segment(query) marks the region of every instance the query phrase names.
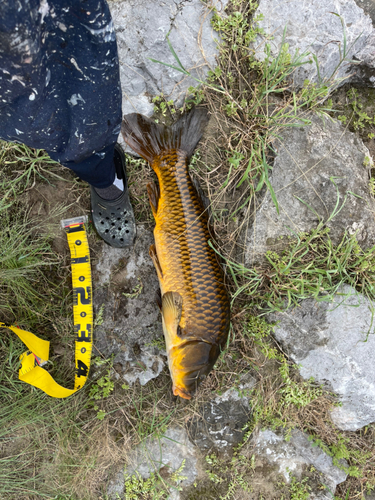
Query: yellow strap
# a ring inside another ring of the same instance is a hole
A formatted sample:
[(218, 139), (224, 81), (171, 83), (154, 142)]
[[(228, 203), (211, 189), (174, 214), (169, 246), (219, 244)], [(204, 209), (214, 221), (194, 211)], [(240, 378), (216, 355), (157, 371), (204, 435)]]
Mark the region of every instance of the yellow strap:
[(13, 331), (23, 342), (27, 346), (28, 350), (20, 356), (21, 366), (19, 372), (19, 379), (42, 390), (49, 395), (56, 398), (64, 398), (70, 396), (83, 387), (87, 379), (90, 366), (92, 346), (93, 315), (92, 300), (92, 286), (89, 249), (85, 227), (82, 222), (75, 222), (72, 218), (70, 225), (65, 226), (71, 255), (73, 294), (73, 305), (75, 340), (75, 360), (76, 364), (74, 389), (67, 389), (58, 384), (42, 366), (49, 360), (49, 342), (42, 339), (31, 333), (14, 326), (9, 326), (0, 322), (0, 327), (6, 327)]

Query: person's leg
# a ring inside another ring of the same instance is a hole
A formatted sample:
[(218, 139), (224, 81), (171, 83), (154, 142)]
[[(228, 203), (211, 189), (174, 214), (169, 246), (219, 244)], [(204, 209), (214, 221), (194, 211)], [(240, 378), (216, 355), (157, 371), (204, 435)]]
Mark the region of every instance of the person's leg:
[[(46, 150), (52, 158), (71, 169), (81, 178), (100, 190), (111, 186), (115, 178), (114, 147), (120, 130), (121, 116), (121, 94), (116, 39), (108, 5), (104, 0), (87, 0), (81, 3), (74, 0), (50, 0), (44, 3), (37, 0), (1, 0), (0, 5), (0, 137), (6, 140), (24, 143), (29, 146)], [(111, 244), (104, 233), (100, 235)]]
[[(98, 188), (106, 188), (111, 185), (112, 185), (115, 177), (115, 169), (113, 157), (115, 142), (113, 144), (96, 153), (95, 153), (82, 161), (78, 163), (70, 161), (65, 161), (63, 165), (74, 171), (79, 178)], [(58, 154), (50, 151), (47, 151), (52, 159), (61, 162)]]

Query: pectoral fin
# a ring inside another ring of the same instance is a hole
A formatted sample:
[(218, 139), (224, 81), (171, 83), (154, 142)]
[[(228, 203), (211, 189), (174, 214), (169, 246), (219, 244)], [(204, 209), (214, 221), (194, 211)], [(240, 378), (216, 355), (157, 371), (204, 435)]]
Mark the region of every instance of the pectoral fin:
[(162, 310), (163, 322), (168, 333), (173, 336), (178, 334), (179, 327), (179, 323), (181, 318), (182, 310), (182, 303), (183, 303), (181, 295), (178, 293), (169, 291), (164, 294), (162, 298)]

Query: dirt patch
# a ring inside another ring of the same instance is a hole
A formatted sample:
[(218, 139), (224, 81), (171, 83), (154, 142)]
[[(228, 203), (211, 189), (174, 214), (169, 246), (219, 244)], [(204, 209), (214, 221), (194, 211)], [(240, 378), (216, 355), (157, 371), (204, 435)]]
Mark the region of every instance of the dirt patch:
[(64, 174), (67, 179), (63, 181), (62, 180), (52, 181), (51, 184), (43, 183), (38, 183), (27, 192), (25, 202), (26, 206), (30, 207), (30, 216), (38, 220), (39, 219), (46, 222), (46, 230), (54, 232), (53, 238), (52, 247), (59, 255), (68, 255), (69, 249), (65, 234), (60, 229), (60, 220), (64, 218), (69, 218), (87, 214), (90, 209), (90, 188), (82, 182), (77, 182), (69, 172)]

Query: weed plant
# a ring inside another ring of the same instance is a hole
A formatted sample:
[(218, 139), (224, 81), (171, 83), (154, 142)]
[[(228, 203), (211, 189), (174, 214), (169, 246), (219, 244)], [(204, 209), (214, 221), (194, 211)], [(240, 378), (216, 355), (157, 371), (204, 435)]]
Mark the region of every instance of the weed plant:
[(151, 473), (149, 478), (145, 479), (142, 478), (139, 473), (133, 474), (135, 475), (125, 477), (125, 500), (137, 500), (141, 498), (144, 500), (167, 500), (170, 496), (170, 488), (176, 491), (182, 491), (182, 487), (178, 484), (187, 477), (182, 475), (185, 467), (185, 460), (184, 460), (180, 467), (169, 475), (167, 482), (161, 477), (159, 473)]
[(345, 125), (350, 122), (351, 128), (355, 131), (362, 131), (366, 128), (372, 131), (367, 135), (370, 139), (374, 137), (373, 129), (375, 131), (375, 116), (370, 116), (364, 109), (363, 111), (364, 106), (359, 97), (359, 93), (358, 89), (352, 87), (347, 90), (346, 95), (348, 103), (346, 111), (350, 112), (337, 117)]
[[(313, 445), (321, 447), (332, 459), (334, 464), (348, 473), (348, 480), (339, 486), (335, 499), (354, 498), (359, 495), (372, 491), (375, 485), (375, 449), (373, 445), (375, 426), (371, 425), (355, 433), (338, 431), (333, 425), (329, 415), (332, 406), (338, 404), (335, 396), (311, 380), (302, 380), (294, 364), (282, 353), (272, 337), (273, 326), (266, 322), (262, 317), (248, 315), (235, 326), (235, 334), (230, 351), (219, 360), (215, 371), (218, 377), (225, 376), (237, 365), (240, 379), (242, 365), (246, 359), (248, 366), (258, 381), (255, 387), (246, 391), (238, 389), (239, 396), (246, 396), (250, 398), (252, 409), (252, 415), (245, 432), (243, 441), (237, 446), (231, 459), (227, 459), (212, 453), (206, 456), (206, 475), (204, 486), (197, 490), (201, 495), (203, 491), (209, 491), (214, 498), (248, 498), (245, 493), (250, 491), (255, 498), (303, 499), (308, 497), (309, 491), (316, 490), (317, 483), (323, 489), (319, 474), (312, 469), (306, 470), (304, 476), (298, 480), (291, 473), (291, 482), (287, 485), (282, 475), (273, 495), (268, 491), (269, 496), (257, 488), (264, 482), (263, 466), (257, 460), (252, 438), (256, 429), (271, 429), (277, 432), (282, 431), (286, 440), (290, 438), (293, 429), (299, 429), (308, 434)], [(223, 368), (222, 363), (230, 363), (229, 357), (233, 358), (236, 352), (241, 354), (236, 358), (236, 364)], [(237, 380), (231, 380), (232, 387), (238, 386)], [(341, 464), (343, 458), (347, 461), (347, 465)], [(191, 498), (200, 498), (198, 494)]]
[[(217, 363), (214, 374), (203, 388), (196, 401), (186, 404), (171, 397), (169, 377), (166, 370), (158, 378), (145, 386), (116, 383), (116, 369), (111, 361), (99, 363), (97, 374), (86, 389), (73, 398), (63, 401), (53, 400), (17, 380), (18, 360), (24, 346), (10, 334), (2, 335), (0, 350), (0, 398), (2, 405), (0, 463), (1, 495), (5, 500), (51, 498), (57, 495), (62, 499), (73, 498), (80, 500), (97, 497), (108, 473), (115, 464), (124, 462), (131, 446), (145, 442), (146, 438), (162, 436), (170, 424), (181, 424), (198, 409), (200, 402), (212, 398), (212, 392), (222, 393), (229, 387), (237, 387), (241, 374), (252, 370), (260, 381), (251, 393), (242, 394), (252, 398), (253, 416), (241, 447), (231, 464), (220, 462), (221, 476), (208, 467), (207, 477), (210, 483), (219, 478), (217, 498), (229, 499), (240, 493), (250, 491), (252, 478), (251, 452), (247, 451), (251, 431), (262, 426), (283, 427), (287, 433), (296, 426), (312, 434), (318, 445), (319, 441), (336, 457), (349, 456), (352, 491), (359, 491), (357, 486), (365, 477), (368, 487), (375, 483), (373, 476), (374, 452), (369, 444), (365, 456), (360, 452), (364, 447), (366, 435), (353, 439), (350, 433), (341, 439), (329, 424), (328, 410), (335, 399), (311, 381), (304, 381), (299, 378), (297, 371), (279, 350), (270, 336), (271, 328), (260, 318), (243, 318), (243, 309), (233, 323), (233, 337), (227, 350)], [(170, 488), (178, 486), (180, 475), (163, 478), (157, 472), (149, 482), (132, 476), (126, 479), (126, 495), (141, 498), (165, 497)], [(324, 258), (325, 250), (318, 245), (324, 245), (327, 230), (322, 226), (315, 236), (302, 234), (289, 252), (306, 269), (309, 252)], [(341, 249), (346, 260), (336, 252), (343, 269), (348, 269), (352, 258), (361, 259), (363, 274), (357, 280), (372, 279), (364, 262), (371, 260), (371, 256), (364, 257), (353, 239), (350, 251)], [(39, 238), (21, 239), (23, 243), (43, 243), (38, 252), (22, 251), (42, 260), (45, 251), (52, 260), (53, 256), (47, 237), (36, 234)], [(288, 267), (288, 255), (270, 256), (280, 273)], [(293, 495), (302, 494), (305, 484), (295, 482)], [(21, 235), (22, 219), (15, 218), (13, 222), (16, 233)], [(32, 300), (22, 291), (26, 306), (31, 308)], [(48, 277), (40, 264), (41, 279)], [(66, 383), (66, 373), (61, 373), (61, 383)], [(286, 299), (287, 294), (279, 293), (280, 300)], [(372, 435), (373, 429), (369, 425), (367, 437)], [(70, 312), (61, 311), (65, 319)], [(47, 279), (48, 291), (52, 289)]]
[[(96, 413), (86, 410), (87, 394), (97, 394), (95, 383), (89, 382), (87, 389), (78, 393), (72, 398), (61, 400), (52, 398), (38, 390), (18, 380), (19, 356), (25, 349), (24, 345), (2, 329), (0, 341), (0, 400), (1, 404), (0, 421), (0, 498), (6, 500), (33, 500), (57, 498), (83, 500), (96, 498), (106, 480), (108, 472), (115, 464), (124, 462), (128, 453), (130, 443), (128, 435), (121, 426), (98, 419)], [(66, 385), (67, 378), (62, 376), (60, 382)]]
[(146, 189), (147, 183), (154, 181), (156, 177), (149, 164), (144, 159), (136, 158), (126, 153), (128, 183), (130, 190), (130, 196), (137, 224), (138, 223), (144, 224), (148, 227), (152, 227), (154, 221), (151, 209), (149, 203)]

